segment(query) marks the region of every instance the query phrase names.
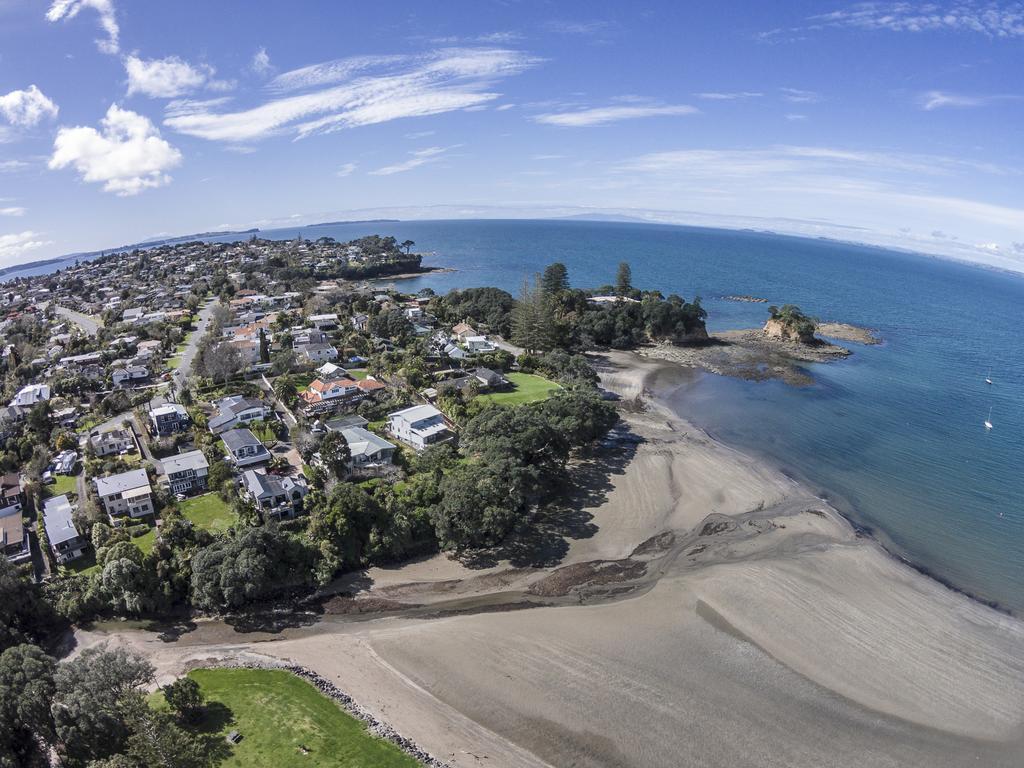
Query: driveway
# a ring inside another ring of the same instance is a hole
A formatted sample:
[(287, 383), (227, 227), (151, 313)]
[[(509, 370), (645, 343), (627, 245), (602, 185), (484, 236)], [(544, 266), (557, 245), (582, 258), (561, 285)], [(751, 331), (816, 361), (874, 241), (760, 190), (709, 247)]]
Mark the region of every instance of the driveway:
[(95, 336), (103, 323), (96, 318), (55, 304), (54, 309), (55, 313), (64, 318), (71, 321), (83, 329), (88, 336)]
[(212, 297), (199, 311), (196, 327), (189, 337), (187, 345), (182, 352), (178, 368), (174, 371), (172, 380), (178, 388), (184, 385), (190, 375), (192, 366), (200, 341), (206, 333), (217, 299)]

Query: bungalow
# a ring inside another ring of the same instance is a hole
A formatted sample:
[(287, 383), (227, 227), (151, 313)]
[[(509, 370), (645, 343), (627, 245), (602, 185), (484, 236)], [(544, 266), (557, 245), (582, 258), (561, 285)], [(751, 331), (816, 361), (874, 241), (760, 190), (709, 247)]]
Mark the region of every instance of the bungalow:
[(31, 559), (31, 552), (29, 535), (26, 529), (21, 514), (0, 517), (0, 554), (10, 562), (15, 564), (25, 562)]
[(370, 316), (364, 313), (354, 314), (350, 319), (350, 323), (355, 330), (362, 332), (368, 331)]
[(438, 409), (430, 405), (418, 405), (388, 414), (388, 430), (396, 438), (418, 450), (422, 450), (431, 445), (451, 439), (454, 435), (448, 426), (444, 416)]
[(241, 424), (245, 424), (255, 421), (267, 419), (272, 413), (271, 407), (262, 400), (236, 395), (231, 395), (213, 402), (218, 412), (208, 420), (208, 428), (212, 434), (218, 435)]
[(9, 403), (10, 407), (14, 408), (23, 413), (28, 411), (40, 403), (49, 401), (50, 397), (50, 387), (46, 384), (28, 384), (21, 389)]
[(270, 453), (262, 443), (249, 429), (241, 428), (236, 428), (222, 433), (221, 438), (228, 453), (229, 460), (237, 467), (241, 467), (268, 461), (272, 458)]
[(150, 410), (149, 415), (151, 433), (163, 437), (187, 430), (190, 424), (191, 420), (184, 406), (177, 403), (167, 403)]
[(243, 473), (241, 484), (242, 495), (252, 500), (265, 516), (284, 517), (293, 517), (302, 511), (303, 500), (308, 491), (308, 487), (301, 476), (294, 478), (286, 476), (270, 475), (263, 471), (248, 470)]
[(334, 377), (324, 380), (319, 378), (312, 381), (307, 388), (300, 393), (300, 397), (305, 403), (305, 409), (311, 412), (322, 411), (344, 403), (359, 399), (360, 391), (357, 380), (344, 375)]
[(176, 494), (185, 494), (198, 491), (205, 491), (207, 487), (207, 478), (209, 467), (208, 461), (201, 450), (194, 450), (163, 459), (161, 463), (171, 491)]
[(323, 380), (328, 380), (334, 377), (347, 377), (347, 371), (342, 367), (330, 362), (326, 362), (316, 369), (317, 377)]
[(114, 387), (119, 387), (126, 386), (138, 381), (144, 380), (149, 377), (149, 370), (144, 366), (128, 366), (123, 368), (118, 368), (113, 371), (111, 375), (112, 383)]
[(139, 342), (136, 346), (136, 356), (139, 358), (143, 358), (147, 359), (152, 357), (158, 353), (162, 345), (162, 341), (155, 339)]
[(313, 328), (297, 328), (292, 331), (292, 344), (294, 349), (298, 349), (299, 347), (310, 344), (326, 344), (328, 340), (327, 334), (323, 331)]
[(339, 319), (336, 313), (313, 315), (307, 318), (309, 324), (321, 331), (333, 330), (338, 327)]
[(133, 324), (140, 322), (146, 314), (145, 309), (140, 307), (130, 308), (123, 311), (122, 316), (122, 322)]
[(464, 342), (467, 351), (473, 354), (492, 352), (497, 348), (489, 341), (487, 337), (478, 335), (479, 336), (468, 336)]
[(91, 447), (95, 456), (100, 457), (115, 454), (119, 454), (136, 450), (136, 445), (133, 433), (128, 429), (113, 429), (89, 437), (86, 444)]
[(73, 509), (66, 494), (46, 500), (43, 505), (43, 519), (44, 527), (50, 548), (57, 563), (64, 564), (82, 556), (87, 546), (87, 540), (80, 535), (73, 520)]
[(56, 474), (65, 475), (71, 475), (79, 458), (77, 452), (68, 449), (61, 452), (55, 456), (53, 464), (53, 470)]
[(369, 423), (367, 419), (356, 414), (340, 416), (330, 419), (323, 424), (324, 428), (328, 431), (332, 431), (339, 432), (352, 427), (366, 427)]
[(26, 499), (20, 476), (16, 471), (4, 475), (0, 480), (0, 518), (16, 515), (20, 518)]
[(341, 429), (341, 433), (349, 448), (352, 467), (356, 468), (386, 465), (390, 465), (396, 446), (362, 427), (349, 427)]
[(294, 347), (296, 351), (307, 363), (320, 363), (337, 359), (338, 353), (336, 348), (328, 344), (312, 344), (312, 343)]
[(467, 338), (477, 336), (479, 335), (475, 329), (467, 323), (463, 322), (455, 325), (452, 329), (452, 335), (460, 342), (465, 342)]
[(127, 514), (134, 519), (154, 514), (154, 507), (152, 499), (152, 490), (145, 469), (137, 469), (94, 480), (97, 495), (104, 510), (112, 521)]

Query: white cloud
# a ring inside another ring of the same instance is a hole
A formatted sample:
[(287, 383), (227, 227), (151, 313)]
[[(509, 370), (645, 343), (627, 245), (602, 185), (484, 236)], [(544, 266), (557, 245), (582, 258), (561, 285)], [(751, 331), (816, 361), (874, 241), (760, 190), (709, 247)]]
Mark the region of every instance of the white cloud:
[(801, 121), (806, 120), (807, 116), (803, 114), (794, 113), (790, 113), (785, 115), (785, 119), (789, 121)]
[(693, 94), (698, 98), (706, 100), (716, 100), (720, 101), (737, 100), (760, 97), (764, 94), (760, 92), (747, 92), (705, 92)]
[(31, 128), (46, 118), (53, 119), (58, 115), (58, 106), (40, 91), (36, 85), (32, 84), (26, 89), (12, 91), (0, 97), (0, 113), (6, 121), (15, 126), (22, 128)]
[(271, 63), (270, 57), (265, 47), (261, 47), (253, 56), (250, 65), (250, 69), (255, 73), (262, 76), (266, 76), (272, 73), (275, 69)]
[(128, 96), (138, 93), (155, 98), (176, 98), (204, 87), (221, 90), (231, 87), (229, 83), (214, 79), (215, 70), (209, 65), (193, 65), (176, 56), (171, 56), (161, 59), (144, 60), (134, 55), (129, 55), (123, 60), (128, 77)]
[(501, 49), (444, 49), (420, 56), (369, 57), (325, 63), (282, 74), (270, 82), (270, 88), (277, 92), (307, 91), (292, 95), (280, 95), (254, 108), (233, 112), (198, 110), (190, 114), (169, 116), (165, 121), (166, 125), (179, 132), (206, 139), (233, 142), (254, 141), (274, 134), (291, 133), (299, 137), (385, 122), (406, 117), (424, 116), (459, 110), (492, 101), (501, 95), (487, 89), (497, 80), (516, 74), (535, 64), (537, 60), (520, 52)]
[(31, 231), (24, 231), (19, 233), (0, 235), (0, 266), (8, 266), (19, 263), (28, 252), (50, 244), (51, 241), (43, 240), (38, 233)]
[(429, 147), (409, 153), (413, 156), (408, 160), (374, 170), (369, 172), (370, 175), (378, 176), (389, 175), (405, 172), (429, 163), (435, 162), (441, 159), (448, 148), (436, 147)]
[(342, 178), (350, 176), (357, 168), (357, 164), (353, 162), (349, 162), (342, 165), (338, 170), (335, 175)]
[(848, 8), (810, 17), (810, 28), (833, 27), (849, 27), (862, 29), (917, 33), (928, 32), (972, 32), (994, 37), (1011, 38), (1024, 37), (1024, 5), (1017, 3), (960, 1), (947, 3), (875, 2), (858, 3)]
[(787, 101), (793, 103), (810, 103), (817, 102), (820, 97), (816, 92), (812, 91), (793, 88), (784, 87), (779, 89), (782, 94), (782, 98)]
[(112, 0), (53, 0), (45, 18), (52, 22), (75, 18), (82, 9), (91, 9), (97, 12), (101, 29), (106, 33), (106, 39), (96, 39), (97, 46), (103, 53), (114, 54), (119, 53), (119, 29)]
[(8, 207), (0, 208), (0, 216), (21, 217), (27, 212), (26, 208), (18, 206)]
[(29, 163), (24, 160), (6, 160), (0, 161), (0, 172), (14, 172), (29, 167)]
[(159, 132), (148, 118), (132, 111), (122, 109), (114, 103), (101, 122), (101, 130), (85, 126), (60, 129), (54, 143), (54, 152), (49, 162), (51, 170), (73, 166), (86, 182), (102, 183), (104, 190), (123, 196), (134, 195), (148, 188), (161, 187), (172, 180), (165, 172), (181, 163), (181, 153), (160, 136)]
[(661, 116), (684, 115), (699, 112), (696, 108), (686, 105), (619, 105), (537, 115), (533, 117), (534, 122), (565, 127), (588, 127), (605, 125), (617, 121)]
[(944, 108), (968, 108), (985, 106), (1002, 101), (1019, 101), (1022, 97), (1015, 95), (1007, 94), (981, 95), (959, 94), (934, 90), (921, 94), (918, 98), (918, 102), (922, 109), (929, 111)]

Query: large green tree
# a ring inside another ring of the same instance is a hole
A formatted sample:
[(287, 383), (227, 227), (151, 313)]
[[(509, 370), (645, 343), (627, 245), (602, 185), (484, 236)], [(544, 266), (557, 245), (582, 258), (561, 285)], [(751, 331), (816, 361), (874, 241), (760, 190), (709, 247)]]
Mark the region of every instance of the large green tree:
[(621, 297), (627, 297), (633, 292), (631, 267), (628, 262), (624, 261), (619, 263), (617, 270), (616, 283), (616, 294)]
[(23, 644), (6, 649), (0, 656), (0, 721), (4, 722), (0, 735), (0, 765), (30, 765), (38, 743), (52, 743), (54, 735), (50, 706), (55, 691), (54, 676), (57, 662), (35, 645)]
[(569, 289), (569, 280), (567, 267), (562, 262), (556, 262), (547, 266), (544, 271), (541, 280), (541, 288), (546, 294), (553, 295), (558, 294)]

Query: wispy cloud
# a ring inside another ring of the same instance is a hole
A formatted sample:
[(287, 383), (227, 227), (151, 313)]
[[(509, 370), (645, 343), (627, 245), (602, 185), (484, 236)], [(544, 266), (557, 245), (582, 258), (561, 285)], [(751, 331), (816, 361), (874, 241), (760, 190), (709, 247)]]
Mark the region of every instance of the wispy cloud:
[(270, 57), (265, 47), (260, 47), (253, 56), (250, 62), (250, 70), (254, 73), (261, 76), (269, 76), (275, 69), (272, 64)]
[(750, 92), (742, 91), (740, 92), (705, 92), (693, 94), (697, 98), (708, 100), (727, 101), (738, 100), (761, 97), (764, 94), (760, 92)]
[(443, 49), (420, 56), (363, 57), (324, 63), (281, 74), (269, 84), (275, 96), (259, 106), (236, 112), (197, 110), (189, 114), (168, 116), (164, 124), (179, 132), (206, 139), (233, 142), (255, 141), (274, 134), (292, 134), (299, 137), (386, 122), (400, 118), (431, 115), (463, 109), (492, 101), (501, 95), (488, 89), (497, 81), (519, 73), (540, 61), (522, 52), (493, 48)]
[(616, 26), (608, 20), (550, 20), (543, 25), (544, 29), (557, 34), (588, 37), (606, 34)]
[(23, 160), (12, 159), (14, 160), (4, 160), (0, 161), (0, 173), (18, 171), (29, 167), (29, 163)]
[(807, 116), (803, 114), (793, 113), (789, 113), (784, 116), (786, 120), (791, 121), (802, 121), (806, 120)]
[(165, 171), (178, 165), (182, 158), (181, 153), (160, 136), (159, 132), (148, 118), (132, 111), (122, 109), (114, 103), (101, 122), (100, 130), (87, 126), (60, 128), (54, 143), (54, 151), (49, 163), (50, 169), (60, 169), (70, 166), (76, 169), (84, 181), (103, 184), (103, 189), (121, 196), (135, 195), (146, 189), (164, 186), (172, 181)]
[(0, 208), (0, 216), (17, 217), (21, 217), (27, 212), (26, 208), (19, 206), (8, 207)]
[(381, 176), (392, 175), (398, 173), (406, 172), (429, 163), (435, 162), (441, 159), (450, 148), (436, 147), (429, 147), (411, 152), (411, 157), (407, 160), (370, 171), (368, 175)]
[(335, 174), (338, 177), (342, 178), (350, 176), (357, 169), (357, 164), (353, 162), (348, 162), (339, 167)]
[(903, 2), (866, 2), (853, 5), (848, 8), (809, 17), (809, 27), (849, 27), (862, 29), (917, 33), (946, 31), (979, 33), (993, 37), (1024, 37), (1024, 5), (1019, 3), (981, 2), (940, 2), (921, 3)]
[(225, 90), (231, 87), (231, 83), (214, 79), (215, 69), (207, 64), (194, 65), (176, 56), (171, 56), (161, 59), (144, 60), (135, 55), (128, 55), (124, 60), (128, 81), (127, 95), (141, 94), (156, 98), (176, 98), (205, 87), (214, 90)]
[(10, 124), (19, 128), (29, 128), (33, 127), (43, 120), (56, 118), (58, 111), (57, 105), (40, 91), (37, 86), (33, 84), (26, 89), (12, 91), (0, 97), (0, 116)]
[(700, 112), (696, 108), (688, 105), (625, 104), (540, 114), (532, 117), (535, 122), (563, 127), (586, 127), (601, 126), (620, 121), (653, 117), (686, 115)]
[(817, 92), (789, 87), (783, 87), (779, 89), (784, 100), (793, 103), (813, 103), (820, 100), (820, 96)]
[(107, 37), (96, 40), (97, 47), (104, 53), (113, 54), (119, 53), (119, 28), (112, 0), (54, 0), (46, 14), (46, 18), (51, 22), (73, 19), (84, 9), (90, 9), (96, 12), (99, 18), (99, 25)]
[(985, 106), (1002, 101), (1014, 101), (1021, 100), (1020, 96), (1007, 94), (983, 95), (961, 94), (933, 90), (922, 94), (918, 98), (918, 103), (923, 110), (930, 111), (945, 108), (968, 108)]
[(0, 235), (0, 266), (7, 266), (21, 262), (26, 254), (39, 248), (52, 244), (52, 241), (45, 240), (42, 235), (33, 231), (27, 230), (19, 233), (5, 234)]

